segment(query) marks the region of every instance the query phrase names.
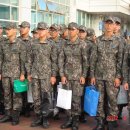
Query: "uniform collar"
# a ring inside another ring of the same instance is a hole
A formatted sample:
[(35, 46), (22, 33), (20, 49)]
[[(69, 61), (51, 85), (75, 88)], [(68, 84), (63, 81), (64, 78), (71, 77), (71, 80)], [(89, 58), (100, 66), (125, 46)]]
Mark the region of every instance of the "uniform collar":
[(106, 35), (102, 35), (101, 40), (108, 41), (113, 41), (115, 37), (115, 35), (111, 36), (113, 37), (107, 38), (104, 36)]
[(31, 39), (31, 37), (29, 36), (26, 38), (22, 38), (24, 37), (20, 36), (21, 39), (25, 41), (27, 41)]
[(47, 39), (43, 42), (40, 42), (40, 39), (38, 39), (38, 43), (40, 44), (44, 44), (42, 43), (47, 44), (48, 44), (48, 40)]
[(7, 43), (9, 44), (12, 43), (10, 44), (15, 44), (17, 40), (17, 38), (14, 39), (13, 42), (10, 42), (8, 38), (7, 39)]
[(75, 44), (73, 45), (78, 44), (80, 43), (80, 39), (78, 38), (74, 41), (76, 42), (70, 42), (72, 41), (68, 40), (67, 44)]
[(55, 43), (59, 43), (60, 41), (60, 37), (58, 36), (55, 40), (51, 38), (51, 40), (55, 42)]

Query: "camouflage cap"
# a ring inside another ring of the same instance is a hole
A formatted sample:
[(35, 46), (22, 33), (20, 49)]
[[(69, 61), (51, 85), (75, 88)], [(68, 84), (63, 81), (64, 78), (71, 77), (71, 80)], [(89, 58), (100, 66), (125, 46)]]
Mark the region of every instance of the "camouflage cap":
[(118, 17), (114, 17), (114, 19), (113, 17), (114, 21), (120, 24), (121, 24), (121, 19)]
[(4, 26), (4, 29), (17, 29), (16, 23), (11, 22), (7, 24), (5, 28)]
[(43, 22), (39, 22), (37, 26), (37, 29), (41, 29), (45, 30), (49, 28), (48, 27), (47, 23)]
[(25, 27), (31, 28), (30, 27), (30, 23), (26, 21), (24, 21), (21, 23), (22, 24), (18, 26), (20, 27), (26, 28)]
[(54, 23), (54, 25), (53, 23), (50, 27), (50, 30), (52, 28), (56, 30), (60, 30), (60, 26), (59, 25)]
[(114, 20), (112, 16), (107, 16), (104, 18), (104, 22), (111, 21), (113, 24), (114, 22)]
[(73, 22), (71, 22), (70, 24), (69, 22), (68, 29), (79, 29), (79, 25), (77, 23)]
[(33, 33), (37, 33), (37, 28), (35, 28), (30, 32)]
[(67, 28), (68, 27), (64, 24), (60, 24), (60, 34), (63, 34)]
[(86, 32), (87, 28), (85, 26), (81, 25), (80, 27), (79, 25), (79, 30), (81, 30), (85, 32)]
[(95, 35), (95, 32), (93, 28), (88, 28), (87, 31), (87, 36), (90, 36), (88, 37)]

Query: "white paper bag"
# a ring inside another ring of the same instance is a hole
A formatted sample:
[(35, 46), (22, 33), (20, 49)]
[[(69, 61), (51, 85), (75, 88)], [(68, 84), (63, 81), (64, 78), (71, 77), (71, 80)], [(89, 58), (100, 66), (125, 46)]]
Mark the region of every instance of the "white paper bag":
[(32, 90), (31, 84), (32, 85), (30, 82), (27, 93), (27, 97), (28, 103), (33, 103)]
[(120, 88), (117, 98), (117, 102), (118, 106), (120, 104), (127, 104), (128, 102), (128, 94), (126, 90), (125, 90), (123, 85), (121, 85)]
[(65, 109), (71, 109), (72, 93), (72, 90), (67, 90), (60, 88), (58, 90), (57, 105), (55, 106)]

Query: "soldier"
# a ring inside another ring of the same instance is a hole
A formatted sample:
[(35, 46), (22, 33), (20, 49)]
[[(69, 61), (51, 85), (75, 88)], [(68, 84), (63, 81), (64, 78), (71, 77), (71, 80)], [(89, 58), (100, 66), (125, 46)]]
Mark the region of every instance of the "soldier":
[(95, 32), (93, 28), (88, 28), (87, 31), (87, 41), (89, 41), (93, 43), (96, 43), (96, 37)]
[(37, 28), (34, 28), (33, 31), (30, 32), (33, 34), (33, 39), (38, 39), (39, 37), (38, 33)]
[[(30, 23), (26, 21), (24, 21), (20, 24), (22, 25), (19, 25), (20, 29), (20, 36), (17, 38), (20, 38), (23, 42), (24, 46), (25, 45), (27, 53), (27, 59), (30, 59), (30, 60), (27, 61), (31, 61), (31, 48), (32, 42), (32, 38), (33, 37), (29, 36), (30, 27)], [(31, 104), (27, 102), (27, 92), (23, 92), (25, 93), (22, 93), (23, 99), (23, 103), (22, 114), (26, 116), (27, 117), (31, 116), (30, 115), (30, 113), (31, 107), (30, 109)], [(28, 67), (26, 63), (25, 68), (25, 72), (26, 70), (25, 77), (26, 78), (28, 77), (26, 76), (30, 74), (26, 71), (28, 70), (27, 67)]]
[(17, 30), (15, 23), (10, 23), (5, 27), (6, 31), (7, 38), (4, 42), (0, 48), (0, 81), (2, 78), (2, 82), (4, 87), (4, 98), (5, 114), (1, 119), (0, 117), (0, 122), (5, 122), (10, 121), (12, 115), (12, 125), (17, 125), (19, 122), (19, 116), (22, 106), (22, 98), (20, 93), (15, 93), (13, 90), (13, 83), (15, 79), (19, 79), (22, 81), (24, 81), (25, 77), (24, 78), (25, 71), (24, 69), (26, 57), (26, 51), (25, 47), (20, 39), (16, 38)]
[(60, 27), (60, 37), (64, 39), (64, 40), (68, 40), (68, 29), (66, 25), (65, 24), (61, 24)]
[[(54, 45), (57, 49), (57, 58), (61, 50), (62, 45), (65, 43), (65, 40), (61, 38), (60, 39), (59, 33), (60, 35), (60, 26), (56, 24), (52, 24), (50, 27), (50, 32), (51, 38), (49, 40), (53, 43), (51, 44), (55, 44)], [(56, 76), (57, 81), (54, 87), (53, 86), (54, 92), (54, 97), (55, 101), (54, 106), (54, 119), (58, 120), (59, 118), (59, 110), (56, 106), (55, 108), (56, 104), (57, 96), (57, 86), (61, 80), (60, 79), (59, 71), (57, 71), (57, 78)]]
[(114, 35), (120, 39), (118, 40), (122, 41), (120, 42), (124, 44), (125, 47), (127, 43), (126, 42), (124, 37), (122, 36), (120, 31), (121, 27), (121, 19), (117, 17), (115, 17), (113, 18), (115, 22), (114, 31)]
[[(85, 26), (81, 25), (80, 27), (79, 25), (79, 34), (78, 35), (79, 39), (85, 42), (86, 42), (87, 45), (86, 39), (87, 35), (87, 34), (86, 30), (87, 32), (87, 28)], [(84, 93), (83, 96), (81, 98), (81, 107), (82, 111), (80, 116), (80, 120), (82, 123), (86, 123), (87, 122), (86, 113), (84, 111)], [(89, 58), (89, 52), (88, 54), (89, 49), (86, 50), (88, 55), (87, 55)], [(88, 44), (87, 47), (88, 49)], [(88, 84), (87, 83), (87, 85), (88, 85)], [(85, 89), (85, 86), (84, 87)]]
[[(114, 31), (115, 36), (118, 37), (119, 40), (122, 45), (123, 43), (125, 47), (127, 43), (126, 42), (124, 37), (122, 36), (120, 31), (121, 27), (121, 19), (117, 17), (114, 17), (115, 24)], [(128, 104), (120, 104), (122, 105), (118, 105), (119, 112), (118, 115), (118, 119), (122, 119), (122, 113), (123, 107), (124, 107)]]
[(91, 84), (96, 85), (97, 88), (100, 93), (99, 102), (98, 106), (97, 115), (96, 120), (97, 118), (97, 124), (96, 128), (93, 129), (96, 130), (104, 130), (104, 124), (105, 114), (104, 107), (106, 102), (104, 102), (105, 97), (107, 97), (107, 101), (109, 108), (108, 106), (107, 118), (106, 118), (108, 122), (108, 130), (113, 130), (113, 126), (114, 128), (116, 125), (116, 118), (113, 117), (117, 117), (118, 113), (117, 100), (118, 88), (120, 84), (120, 80), (122, 76), (121, 73), (122, 62), (123, 54), (123, 44), (120, 43), (118, 39), (118, 38), (113, 35), (114, 22), (113, 17), (109, 16), (106, 16), (104, 20), (104, 26), (105, 30), (104, 34), (98, 37), (97, 40), (96, 44), (93, 44), (92, 52), (91, 55), (90, 68)]
[[(3, 116), (4, 112), (4, 94), (2, 85), (2, 81), (0, 79), (0, 114), (2, 114)], [(5, 36), (4, 38), (2, 34), (3, 32), (3, 28), (1, 24), (0, 25), (0, 47), (2, 43), (3, 45), (3, 41), (5, 40)]]
[(88, 58), (89, 67), (88, 70), (87, 77), (88, 81), (87, 79), (87, 85), (90, 85), (90, 59), (92, 51), (92, 47), (94, 43), (95, 45), (96, 41), (96, 38), (94, 29), (90, 28), (87, 28), (86, 32), (87, 31), (86, 43), (87, 43), (88, 50), (87, 48), (88, 52), (87, 50)]
[(5, 36), (4, 38), (2, 34), (3, 32), (3, 28), (1, 24), (0, 25), (0, 42), (5, 39)]
[(127, 44), (125, 48), (125, 52), (124, 50), (125, 54), (124, 52), (123, 66), (123, 70), (122, 68), (123, 72), (123, 76), (124, 80), (123, 78), (123, 83), (125, 90), (129, 91), (128, 92), (128, 107), (127, 108), (129, 112), (129, 125), (130, 123), (130, 87), (129, 89), (130, 83), (130, 44)]
[(79, 39), (80, 39), (84, 41), (86, 41), (87, 33), (87, 28), (85, 26), (81, 25), (80, 27), (79, 25), (79, 35), (78, 33)]
[(86, 51), (87, 47), (86, 43), (78, 38), (78, 34), (79, 30), (78, 29), (79, 27), (77, 23), (71, 22), (73, 23), (69, 23), (68, 28), (69, 36), (69, 40), (64, 44), (63, 44), (61, 52), (60, 52), (58, 61), (59, 65), (59, 70), (61, 78), (62, 83), (66, 89), (68, 89), (72, 90), (72, 105), (71, 110), (67, 110), (67, 119), (63, 125), (61, 125), (61, 128), (64, 129), (72, 126), (72, 130), (78, 130), (79, 122), (79, 116), (81, 113), (81, 97), (83, 94), (83, 87), (85, 83), (85, 81), (87, 70), (87, 55)]
[[(29, 81), (32, 79), (32, 91), (34, 103), (34, 111), (36, 115), (36, 119), (31, 123), (31, 127), (35, 127), (42, 124), (44, 129), (49, 127), (48, 117), (51, 111), (51, 84), (54, 85), (56, 81), (57, 64), (57, 51), (54, 45), (51, 44), (50, 41), (47, 40), (48, 29), (48, 25), (46, 23), (42, 22), (40, 22), (39, 24), (38, 22), (37, 30), (39, 35), (39, 39), (35, 39), (34, 42), (34, 44), (32, 46), (32, 50), (33, 60), (31, 68), (27, 71), (31, 73), (31, 76), (28, 77)], [(43, 122), (42, 121), (43, 119)]]

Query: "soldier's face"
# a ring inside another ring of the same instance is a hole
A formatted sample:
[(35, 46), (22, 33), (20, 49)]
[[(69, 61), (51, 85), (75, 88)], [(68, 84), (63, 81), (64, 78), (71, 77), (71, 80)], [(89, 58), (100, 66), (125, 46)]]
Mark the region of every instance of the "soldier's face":
[(16, 29), (7, 29), (5, 30), (6, 34), (7, 37), (11, 37), (16, 35), (17, 31)]
[(31, 28), (25, 27), (20, 27), (20, 35), (24, 35), (29, 33), (30, 29)]
[(59, 36), (59, 31), (58, 31), (54, 29), (50, 29), (50, 33), (51, 37), (55, 39), (56, 38)]
[(33, 33), (33, 37), (34, 39), (38, 39), (39, 37), (38, 31), (37, 33)]
[(115, 22), (114, 27), (114, 33), (118, 33), (119, 32), (121, 27), (120, 24), (121, 23)]
[(39, 29), (37, 30), (38, 32), (39, 38), (42, 38), (47, 36), (48, 30), (44, 29)]
[(87, 33), (85, 31), (81, 30), (79, 30), (79, 34), (78, 35), (81, 40), (84, 40), (86, 37)]
[(70, 39), (76, 37), (78, 35), (79, 31), (78, 29), (74, 29), (70, 28), (72, 29), (68, 29), (69, 37)]
[(114, 23), (110, 21), (106, 21), (108, 22), (105, 22), (104, 27), (105, 27), (105, 31), (109, 32), (113, 32), (114, 30)]
[(0, 35), (2, 35), (3, 30), (4, 29), (0, 28)]
[(64, 37), (68, 37), (68, 29), (66, 29), (64, 33), (63, 32)]

